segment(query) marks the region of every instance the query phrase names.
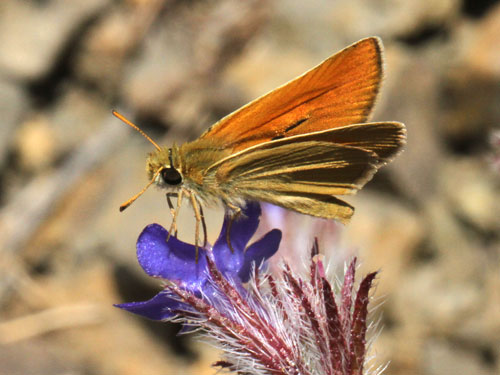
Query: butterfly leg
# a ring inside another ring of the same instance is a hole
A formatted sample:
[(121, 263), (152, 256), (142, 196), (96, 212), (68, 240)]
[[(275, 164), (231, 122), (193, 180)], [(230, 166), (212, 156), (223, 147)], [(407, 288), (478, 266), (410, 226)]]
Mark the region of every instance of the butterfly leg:
[[(178, 193), (168, 192), (167, 194), (166, 192), (166, 197), (168, 204), (172, 217), (175, 217), (176, 213), (176, 211), (172, 203), (171, 198), (172, 197), (174, 197), (178, 199)], [(177, 231), (176, 229), (174, 236), (177, 237)], [(172, 229), (171, 227), (170, 229)]]
[(207, 240), (206, 224), (205, 222), (203, 213), (201, 205), (198, 202), (194, 193), (190, 192), (190, 197), (193, 208), (195, 215), (196, 220), (195, 229), (195, 237), (196, 259), (196, 263), (198, 260), (198, 251), (199, 231), (199, 227), (201, 221), (204, 233), (204, 246), (206, 246)]
[(232, 225), (235, 220), (240, 217), (241, 213), (241, 208), (237, 206), (231, 205), (233, 204), (228, 204), (228, 207), (232, 210), (226, 233), (226, 240), (230, 249), (232, 253), (234, 253), (234, 249), (232, 246), (230, 239), (230, 234)]
[(201, 216), (201, 221), (204, 234), (204, 243), (203, 247), (206, 247), (207, 245), (207, 229), (204, 214), (203, 209), (201, 204), (199, 204), (199, 208)]
[[(182, 188), (177, 195), (177, 205), (175, 209), (176, 210), (173, 210), (173, 216), (172, 221), (167, 239), (167, 243), (173, 231), (174, 233), (175, 231), (175, 237), (177, 237), (177, 218), (182, 202), (182, 200), (184, 195), (184, 191)], [(173, 209), (173, 205), (172, 204), (172, 209)]]

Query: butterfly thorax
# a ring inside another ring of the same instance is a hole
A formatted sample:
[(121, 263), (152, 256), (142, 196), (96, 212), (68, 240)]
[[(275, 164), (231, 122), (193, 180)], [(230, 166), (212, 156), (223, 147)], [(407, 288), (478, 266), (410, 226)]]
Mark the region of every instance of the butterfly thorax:
[(207, 180), (207, 172), (210, 168), (213, 165), (231, 154), (231, 150), (218, 144), (212, 140), (199, 139), (192, 142), (186, 143), (181, 145), (178, 152), (181, 167), (181, 171), (184, 181), (184, 186), (191, 191), (195, 192), (198, 197), (205, 201), (213, 201), (220, 197), (221, 192), (219, 190), (216, 181), (211, 179)]

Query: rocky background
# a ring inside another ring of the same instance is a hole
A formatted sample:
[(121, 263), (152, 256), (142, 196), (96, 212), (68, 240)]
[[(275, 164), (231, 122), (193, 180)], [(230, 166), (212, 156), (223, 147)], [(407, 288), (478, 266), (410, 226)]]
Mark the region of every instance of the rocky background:
[[(213, 374), (217, 351), (189, 336), (176, 337), (177, 325), (148, 322), (116, 309), (111, 304), (148, 299), (158, 291), (158, 284), (145, 276), (135, 260), (135, 240), (144, 226), (155, 221), (167, 225), (170, 219), (163, 193), (151, 189), (122, 215), (117, 206), (140, 190), (147, 181), (144, 171), (145, 157), (153, 148), (143, 137), (110, 115), (117, 108), (163, 145), (193, 139), (218, 118), (308, 69), (340, 49), (366, 36), (379, 35), (385, 43), (386, 79), (373, 119), (403, 121), (409, 130), (406, 151), (351, 200), (358, 210), (347, 229), (332, 228), (342, 241), (322, 241), (325, 254), (341, 262), (356, 253), (361, 259), (363, 272), (379, 270), (375, 318), (382, 329), (372, 349), (374, 367), (390, 363), (385, 374), (500, 374), (500, 3), (493, 0), (391, 0), (246, 0), (192, 1), (170, 0), (1, 0), (0, 13), (0, 374), (111, 374)], [(183, 215), (180, 238), (191, 239), (194, 220), (188, 209)], [(217, 236), (223, 213), (210, 212), (209, 229), (211, 241)], [(289, 245), (297, 227), (283, 228)], [(305, 238), (304, 255), (313, 238)], [(326, 238), (329, 233), (310, 233)]]

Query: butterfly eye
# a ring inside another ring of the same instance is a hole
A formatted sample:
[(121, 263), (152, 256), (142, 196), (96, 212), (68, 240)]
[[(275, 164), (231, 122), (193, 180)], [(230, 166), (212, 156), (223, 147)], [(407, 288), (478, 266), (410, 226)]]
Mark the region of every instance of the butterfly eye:
[(163, 180), (166, 184), (173, 185), (179, 185), (182, 181), (182, 177), (180, 173), (174, 168), (163, 168), (161, 172), (161, 176)]

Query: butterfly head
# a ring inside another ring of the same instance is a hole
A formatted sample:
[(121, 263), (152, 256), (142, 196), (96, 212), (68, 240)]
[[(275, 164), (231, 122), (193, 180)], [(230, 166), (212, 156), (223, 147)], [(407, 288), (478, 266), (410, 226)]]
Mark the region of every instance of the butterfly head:
[(149, 155), (146, 165), (146, 169), (148, 174), (148, 178), (158, 186), (166, 188), (174, 188), (175, 190), (182, 185), (183, 179), (180, 169), (178, 154), (178, 149), (175, 145), (171, 148), (163, 148)]
[(130, 126), (146, 138), (157, 150), (149, 155), (147, 162), (146, 169), (148, 173), (149, 181), (147, 185), (136, 195), (120, 206), (120, 211), (124, 210), (128, 207), (154, 183), (162, 187), (173, 187), (176, 191), (182, 185), (183, 179), (180, 169), (179, 154), (178, 147), (174, 145), (172, 148), (162, 148), (145, 133), (133, 123), (117, 112), (113, 110), (113, 115), (120, 119), (126, 124)]

